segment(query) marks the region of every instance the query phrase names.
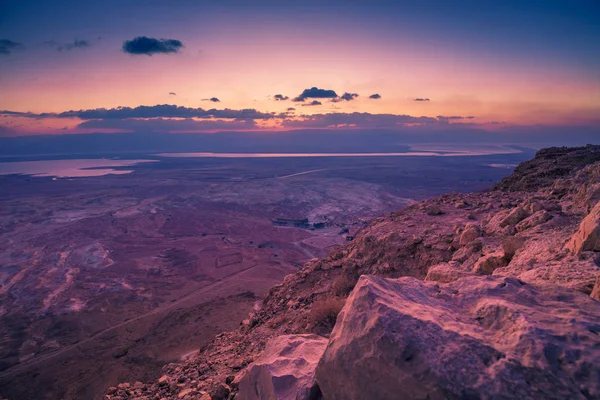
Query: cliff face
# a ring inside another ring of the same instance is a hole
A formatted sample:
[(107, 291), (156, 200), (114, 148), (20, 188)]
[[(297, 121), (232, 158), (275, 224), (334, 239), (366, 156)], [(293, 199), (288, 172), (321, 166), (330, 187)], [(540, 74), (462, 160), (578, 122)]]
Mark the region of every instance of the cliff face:
[[(315, 334), (327, 339), (335, 329), (315, 376), (326, 398), (361, 398), (356, 385), (343, 385), (339, 379), (350, 379), (378, 360), (365, 360), (353, 338), (369, 337), (371, 330), (378, 339), (367, 340), (372, 354), (393, 352), (388, 361), (394, 365), (395, 374), (384, 374), (385, 365), (378, 365), (386, 381), (372, 377), (382, 396), (404, 386), (408, 397), (453, 398), (510, 398), (509, 386), (516, 387), (524, 399), (535, 395), (547, 398), (600, 398), (600, 371), (593, 361), (600, 347), (600, 285), (598, 261), (600, 222), (600, 145), (580, 148), (552, 148), (539, 151), (535, 158), (518, 166), (514, 173), (486, 193), (450, 194), (430, 199), (372, 222), (351, 242), (322, 259), (311, 260), (298, 273), (287, 276), (282, 284), (275, 286), (236, 331), (220, 334), (189, 361), (165, 366), (163, 377), (153, 384), (122, 384), (107, 391), (106, 399), (141, 398), (251, 399), (242, 382), (253, 382), (255, 392), (267, 390), (270, 398), (287, 398), (296, 386), (268, 376), (266, 364), (273, 362), (273, 344), (268, 352), (271, 361), (259, 359), (268, 341), (283, 335)], [(308, 390), (305, 376), (301, 377), (305, 398), (319, 398), (318, 390)], [(434, 340), (435, 351), (426, 350), (422, 335), (445, 338)], [(339, 365), (365, 362), (359, 370), (339, 370)], [(459, 371), (477, 371), (478, 379), (463, 377)], [(353, 292), (361, 275), (374, 275), (381, 278), (362, 277), (358, 286), (362, 290)], [(260, 377), (247, 376), (261, 364)], [(356, 392), (344, 392), (343, 387), (354, 387)], [(473, 350), (472, 358), (460, 355)], [(393, 364), (402, 356), (405, 362)], [(506, 376), (498, 383), (494, 377)], [(336, 325), (336, 315), (343, 308)], [(485, 305), (478, 299), (489, 299)]]

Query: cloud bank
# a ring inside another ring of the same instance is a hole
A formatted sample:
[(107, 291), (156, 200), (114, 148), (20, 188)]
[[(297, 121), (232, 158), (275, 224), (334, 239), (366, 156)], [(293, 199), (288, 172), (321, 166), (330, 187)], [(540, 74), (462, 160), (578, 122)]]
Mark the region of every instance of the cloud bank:
[(202, 108), (194, 108), (164, 104), (163, 105), (130, 107), (120, 107), (108, 109), (104, 108), (81, 110), (72, 110), (59, 113), (39, 113), (4, 111), (0, 111), (0, 115), (6, 115), (18, 117), (41, 119), (48, 118), (75, 118), (85, 120), (94, 120), (129, 119), (136, 118), (140, 119), (147, 118), (213, 118), (236, 119), (271, 119), (276, 117), (276, 113), (266, 113), (260, 112), (254, 109), (244, 109), (240, 110), (224, 109), (220, 110), (214, 109), (207, 110)]

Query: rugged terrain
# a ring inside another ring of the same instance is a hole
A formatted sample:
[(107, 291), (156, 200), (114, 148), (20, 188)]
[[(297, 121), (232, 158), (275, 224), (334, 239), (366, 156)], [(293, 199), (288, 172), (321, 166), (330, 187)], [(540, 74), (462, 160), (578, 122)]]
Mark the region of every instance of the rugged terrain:
[[(13, 399), (101, 399), (107, 387), (129, 380), (153, 381), (161, 376), (162, 365), (185, 359), (221, 332), (234, 330), (271, 287), (315, 257), (323, 257), (371, 219), (454, 187), (466, 191), (479, 190), (500, 179), (505, 169), (488, 165), (512, 163), (527, 156), (520, 154), (478, 157), (352, 158), (260, 159), (192, 159), (164, 158), (119, 170), (119, 175), (84, 176), (87, 170), (75, 171), (77, 178), (36, 177), (12, 175), (0, 176), (0, 203), (0, 395)], [(35, 162), (38, 167), (50, 163), (51, 171), (70, 177), (69, 164), (90, 165), (96, 175), (98, 163), (84, 160), (55, 160)]]
[(169, 364), (163, 368), (163, 376), (154, 382), (123, 383), (108, 389), (105, 399), (206, 399), (293, 398), (359, 399), (365, 397), (361, 390), (383, 398), (397, 392), (408, 398), (566, 398), (600, 399), (600, 370), (597, 361), (600, 356), (600, 283), (598, 261), (600, 236), (600, 145), (581, 148), (557, 148), (541, 150), (532, 161), (521, 164), (512, 175), (488, 191), (468, 194), (452, 193), (429, 199), (375, 220), (360, 232), (353, 241), (337, 249), (327, 257), (309, 261), (299, 272), (286, 276), (283, 283), (273, 287), (235, 331), (219, 334), (185, 362)]

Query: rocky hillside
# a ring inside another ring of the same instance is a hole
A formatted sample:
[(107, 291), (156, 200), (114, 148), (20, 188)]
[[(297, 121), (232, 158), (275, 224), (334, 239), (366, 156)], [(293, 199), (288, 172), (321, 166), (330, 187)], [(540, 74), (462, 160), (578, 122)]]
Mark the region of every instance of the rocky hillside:
[(553, 147), (540, 150), (533, 159), (520, 164), (510, 176), (504, 179), (493, 188), (499, 190), (522, 191), (535, 191), (553, 184), (556, 179), (571, 175), (575, 171), (587, 165), (600, 161), (600, 146), (596, 145), (586, 145), (588, 146), (571, 148), (567, 147)]
[(163, 376), (154, 383), (124, 383), (107, 390), (106, 399), (330, 399), (399, 398), (460, 399), (546, 398), (600, 399), (600, 267), (600, 145), (581, 148), (556, 148), (541, 150), (534, 159), (519, 166), (512, 175), (488, 192), (444, 195), (375, 220), (352, 241), (323, 259), (314, 259), (269, 292), (236, 331), (220, 334), (189, 361), (165, 366)]

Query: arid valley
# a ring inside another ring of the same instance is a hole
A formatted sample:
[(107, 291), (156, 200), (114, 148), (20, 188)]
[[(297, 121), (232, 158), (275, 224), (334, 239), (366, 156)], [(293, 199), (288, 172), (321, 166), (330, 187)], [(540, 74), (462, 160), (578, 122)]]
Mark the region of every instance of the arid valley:
[[(0, 247), (0, 394), (12, 399), (99, 398), (107, 387), (122, 381), (155, 380), (163, 364), (189, 356), (218, 333), (236, 328), (268, 290), (312, 258), (326, 256), (334, 248), (346, 242), (371, 219), (405, 207), (420, 199), (459, 189), (464, 192), (485, 189), (509, 173), (511, 167), (532, 154), (527, 151), (510, 154), (455, 157), (325, 157), (250, 159), (139, 157), (155, 161), (113, 168), (132, 173), (57, 178), (52, 176), (0, 175)], [(53, 166), (68, 165), (70, 160), (54, 161)]]

